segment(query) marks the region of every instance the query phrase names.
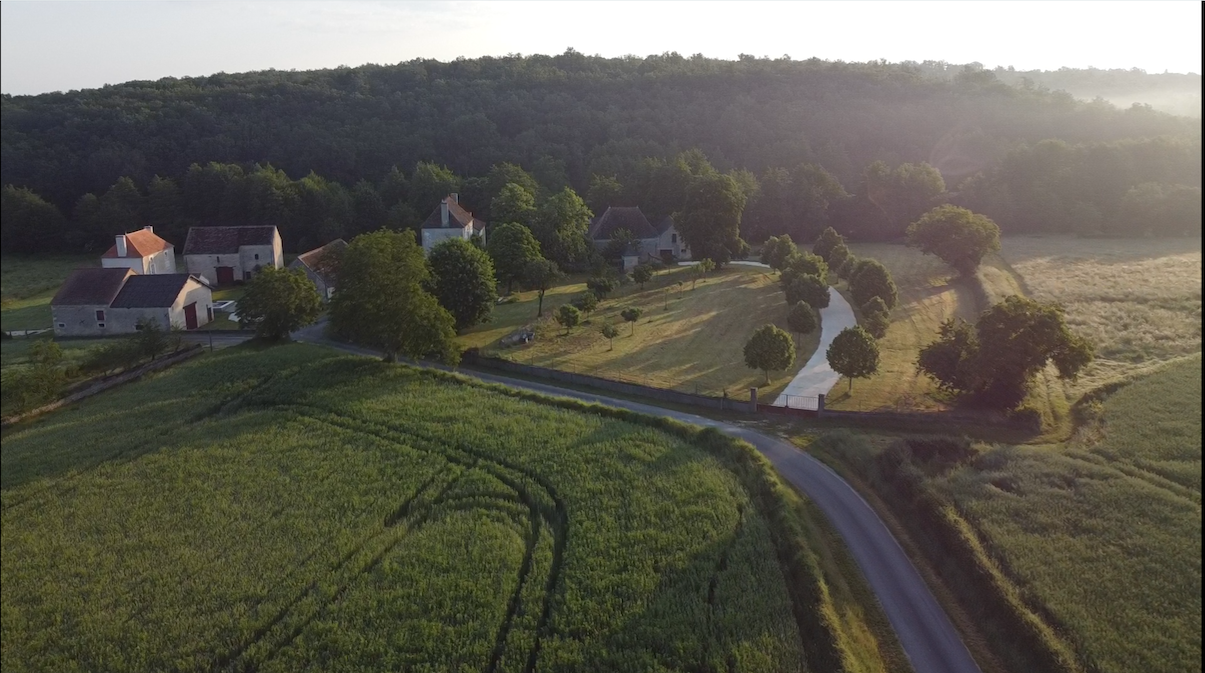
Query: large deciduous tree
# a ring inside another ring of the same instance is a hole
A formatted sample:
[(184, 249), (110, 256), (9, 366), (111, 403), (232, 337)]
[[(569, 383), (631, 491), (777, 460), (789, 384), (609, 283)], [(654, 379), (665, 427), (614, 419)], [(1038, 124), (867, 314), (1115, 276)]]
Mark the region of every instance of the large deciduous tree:
[(238, 301), (238, 311), (240, 323), (255, 328), (258, 337), (274, 340), (284, 339), (292, 332), (316, 321), (322, 311), (322, 298), (313, 281), (300, 269), (281, 269), (266, 267), (258, 273), (247, 283), (246, 292)]
[(894, 308), (898, 300), (898, 291), (888, 269), (876, 260), (870, 259), (863, 259), (858, 261), (849, 276), (849, 289), (857, 305), (862, 306), (875, 297), (881, 298), (888, 309)]
[(787, 315), (787, 325), (791, 331), (800, 336), (814, 332), (819, 326), (819, 322), (816, 311), (805, 301), (798, 301), (791, 305), (790, 309)]
[(442, 306), (452, 314), (457, 330), (465, 330), (479, 323), (488, 321), (497, 297), (493, 264), (487, 253), (466, 240), (453, 238), (439, 243), (431, 251), (427, 259), (432, 273), (431, 290)]
[(716, 174), (705, 174), (694, 179), (687, 193), (687, 197), (682, 211), (674, 217), (675, 224), (694, 256), (711, 259), (721, 267), (741, 252), (740, 225), (741, 217), (746, 201), (746, 196), (738, 184), (731, 176)]
[(790, 335), (775, 325), (767, 324), (757, 329), (744, 346), (743, 352), (745, 364), (750, 368), (764, 371), (766, 385), (770, 383), (770, 371), (781, 371), (789, 368), (795, 362), (795, 345)]
[(542, 258), (539, 243), (527, 227), (517, 223), (510, 222), (491, 228), (486, 249), (492, 260), (499, 281), (505, 284), (507, 295), (512, 291), (514, 283), (522, 280), (529, 263)]
[(565, 270), (582, 267), (589, 260), (593, 247), (587, 236), (588, 226), (593, 215), (582, 199), (570, 188), (566, 187), (543, 202), (534, 216), (533, 231), (545, 254)]
[(1045, 303), (1014, 295), (991, 307), (981, 315), (973, 330), (963, 321), (955, 319), (942, 324), (938, 340), (922, 349), (917, 362), (918, 370), (934, 379), (943, 389), (962, 395), (970, 401), (998, 409), (1014, 409), (1024, 400), (1031, 379), (1053, 361), (1060, 378), (1073, 380), (1094, 358), (1091, 344), (1068, 329), (1062, 308), (1058, 304)]
[(426, 288), (430, 275), (426, 260), (412, 233), (381, 230), (358, 236), (350, 242), (341, 259), (338, 290), (330, 302), (331, 330), (338, 336), (383, 351), (387, 360), (393, 360), (400, 356), (415, 358), (434, 358), (453, 365), (459, 361), (459, 351), (455, 343), (455, 319)]
[(535, 194), (517, 183), (506, 183), (492, 200), (490, 204), (490, 210), (492, 221), (502, 223), (518, 223), (530, 227), (536, 211), (536, 205)]
[(850, 379), (849, 390), (852, 391), (853, 379), (869, 377), (877, 372), (880, 360), (878, 345), (872, 336), (859, 326), (843, 329), (830, 345), (826, 353), (826, 358), (832, 370)]
[(772, 236), (766, 241), (761, 250), (760, 261), (776, 271), (781, 271), (784, 267), (785, 261), (798, 253), (797, 247), (787, 233), (781, 236)]
[(827, 227), (821, 234), (814, 243), (812, 252), (827, 262), (831, 263), (831, 257), (833, 250), (840, 246), (844, 246), (845, 242), (843, 237), (831, 227)]
[(1000, 250), (999, 228), (991, 219), (963, 208), (946, 204), (931, 210), (907, 228), (907, 241), (909, 246), (918, 248), (925, 254), (934, 254), (965, 277), (972, 277), (985, 254)]
[(808, 274), (792, 273), (787, 273), (782, 276), (781, 282), (785, 297), (788, 305), (793, 305), (799, 302), (805, 302), (817, 310), (829, 307), (830, 301), (829, 287), (825, 282), (816, 276)]

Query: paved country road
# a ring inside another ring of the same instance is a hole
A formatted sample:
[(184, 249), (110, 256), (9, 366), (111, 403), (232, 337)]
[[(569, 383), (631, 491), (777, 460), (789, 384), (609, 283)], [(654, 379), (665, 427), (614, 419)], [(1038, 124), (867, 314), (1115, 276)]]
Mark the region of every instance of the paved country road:
[[(655, 406), (487, 373), (461, 369), (458, 373), (492, 383), (617, 407), (651, 415), (666, 417), (701, 426), (714, 427), (750, 443), (767, 457), (783, 477), (799, 489), (821, 509), (844, 540), (879, 601), (916, 673), (979, 673), (979, 669), (950, 621), (900, 546), (874, 511), (845, 481), (829, 468), (787, 442), (741, 426)], [(323, 338), (320, 324), (293, 334), (296, 340), (330, 346), (353, 354), (380, 357), (375, 351), (333, 342)]]

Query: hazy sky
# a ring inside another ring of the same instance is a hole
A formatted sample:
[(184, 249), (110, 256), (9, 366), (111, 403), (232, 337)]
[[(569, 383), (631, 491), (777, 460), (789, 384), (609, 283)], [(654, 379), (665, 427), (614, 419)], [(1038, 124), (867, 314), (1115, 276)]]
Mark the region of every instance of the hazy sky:
[(568, 47), (593, 56), (645, 55), (672, 51), (731, 59), (742, 53), (764, 56), (856, 61), (944, 60), (1047, 70), (1061, 67), (1142, 68), (1150, 72), (1201, 72), (1201, 4), (1190, 0), (1166, 2), (685, 2), (367, 2), (229, 2), (141, 1), (111, 2), (7, 0), (0, 4), (0, 92), (22, 94), (93, 87), (130, 80), (268, 69), (308, 69), (372, 63), (388, 64), (418, 58), (449, 59), (513, 53), (561, 53)]

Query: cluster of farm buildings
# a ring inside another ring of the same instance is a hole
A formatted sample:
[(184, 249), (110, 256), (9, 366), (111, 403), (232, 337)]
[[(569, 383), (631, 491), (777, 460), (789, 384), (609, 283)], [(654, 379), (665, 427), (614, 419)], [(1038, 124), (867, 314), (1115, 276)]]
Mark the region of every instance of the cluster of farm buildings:
[[(175, 246), (157, 235), (150, 225), (142, 229), (117, 235), (113, 245), (102, 255), (100, 268), (81, 268), (71, 274), (50, 302), (55, 336), (103, 336), (132, 333), (153, 322), (163, 329), (197, 329), (214, 320), (213, 289), (247, 281), (264, 268), (280, 268), (285, 264), (281, 238), (276, 226), (210, 226), (189, 228), (183, 251), (184, 271), (178, 272)], [(592, 220), (587, 234), (598, 249), (606, 248), (621, 229), (627, 232), (621, 261), (625, 270), (647, 259), (689, 259), (689, 251), (668, 217), (655, 228), (637, 207), (611, 207)], [(420, 240), (425, 252), (446, 239), (479, 237), (484, 242), (486, 224), (460, 205), (457, 194), (451, 194), (421, 223)], [(300, 255), (288, 266), (302, 269), (314, 283), (325, 300), (331, 298), (336, 281), (324, 259), (329, 252), (342, 249), (347, 244), (340, 239)]]

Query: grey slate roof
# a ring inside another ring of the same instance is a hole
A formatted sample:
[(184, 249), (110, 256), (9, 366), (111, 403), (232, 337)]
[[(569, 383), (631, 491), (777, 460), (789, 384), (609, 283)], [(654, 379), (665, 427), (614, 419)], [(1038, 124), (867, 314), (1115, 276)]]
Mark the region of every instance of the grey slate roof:
[(656, 226), (655, 231), (657, 236), (661, 236), (669, 230), (674, 224), (672, 216), (667, 216)]
[(249, 226), (243, 227), (212, 226), (208, 227), (190, 227), (182, 254), (238, 254), (240, 246), (253, 245), (272, 245), (275, 239), (276, 226)]
[(164, 308), (173, 305), (191, 276), (186, 273), (170, 274), (133, 275), (127, 279), (124, 286), (111, 303), (111, 308)]
[(638, 207), (608, 207), (604, 213), (592, 221), (588, 231), (589, 237), (594, 240), (611, 240), (615, 231), (626, 229), (636, 239), (645, 239), (652, 238), (657, 235), (649, 221)]
[(67, 279), (51, 301), (51, 306), (69, 306), (108, 305), (121, 291), (126, 277), (134, 273), (128, 268), (85, 268), (74, 271)]

